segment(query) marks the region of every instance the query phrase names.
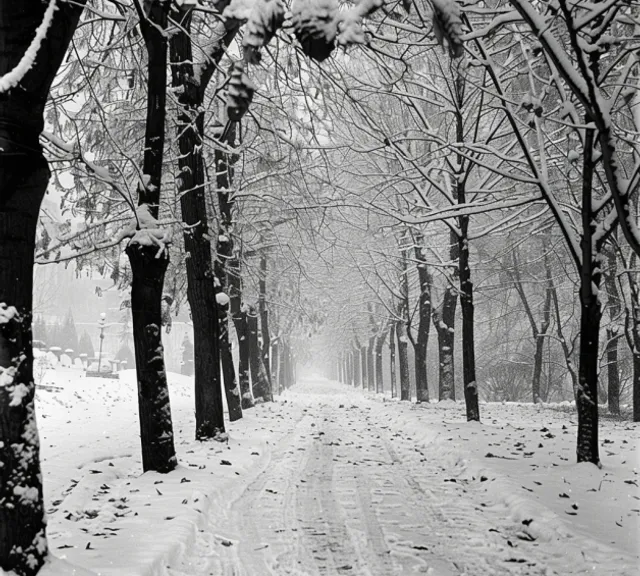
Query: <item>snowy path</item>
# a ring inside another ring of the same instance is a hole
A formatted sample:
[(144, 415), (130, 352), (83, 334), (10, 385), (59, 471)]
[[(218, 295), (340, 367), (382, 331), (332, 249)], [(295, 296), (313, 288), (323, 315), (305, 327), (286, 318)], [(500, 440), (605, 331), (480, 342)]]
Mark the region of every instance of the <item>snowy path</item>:
[[(509, 519), (504, 507), (488, 500), (479, 480), (475, 485), (451, 477), (451, 470), (436, 451), (432, 454), (380, 419), (379, 402), (350, 404), (354, 393), (324, 381), (299, 387), (287, 396), (288, 401), (305, 409), (304, 416), (273, 450), (271, 462), (237, 501), (221, 508), (214, 506), (208, 529), (200, 531), (193, 551), (178, 565), (168, 569), (169, 576), (204, 575), (246, 576), (289, 575), (303, 576), (338, 575), (389, 576), (395, 574), (429, 574), (447, 576), (453, 574), (558, 574), (567, 575), (591, 573), (606, 574), (611, 551), (604, 548), (581, 553), (587, 542), (537, 542), (524, 526)], [(632, 573), (617, 569), (617, 574)]]

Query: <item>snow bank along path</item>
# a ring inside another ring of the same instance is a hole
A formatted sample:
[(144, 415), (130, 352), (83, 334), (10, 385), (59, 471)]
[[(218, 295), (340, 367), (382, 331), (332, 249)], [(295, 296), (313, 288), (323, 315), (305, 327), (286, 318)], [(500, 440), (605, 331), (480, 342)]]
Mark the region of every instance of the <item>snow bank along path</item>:
[(215, 574), (257, 576), (343, 574), (385, 576), (396, 574), (538, 574), (565, 576), (576, 574), (637, 575), (639, 516), (637, 426), (605, 421), (602, 434), (608, 453), (603, 470), (573, 464), (574, 424), (570, 414), (523, 405), (483, 405), (484, 424), (465, 424), (463, 404), (412, 405), (391, 401), (321, 379), (301, 383), (274, 403), (258, 406), (232, 427), (229, 445), (193, 442), (192, 379), (170, 374), (171, 398), (180, 468), (169, 475), (141, 474), (133, 371), (117, 382), (86, 378), (61, 369), (47, 375), (48, 387), (38, 391), (38, 413), (43, 442), (45, 493), (49, 515), (49, 539), (52, 552), (65, 561), (49, 564), (45, 576), (124, 575), (174, 576)]

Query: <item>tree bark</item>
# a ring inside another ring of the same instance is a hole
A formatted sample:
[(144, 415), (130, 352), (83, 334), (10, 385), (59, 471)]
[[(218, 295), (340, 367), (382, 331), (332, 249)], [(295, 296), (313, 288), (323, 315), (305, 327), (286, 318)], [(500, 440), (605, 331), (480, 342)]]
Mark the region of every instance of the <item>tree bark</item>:
[(619, 322), (621, 311), (621, 303), (617, 283), (617, 259), (614, 250), (610, 249), (607, 253), (608, 267), (607, 273), (604, 278), (608, 296), (608, 305), (610, 324), (606, 331), (607, 339), (607, 343), (606, 347), (608, 384), (607, 395), (608, 407), (610, 414), (620, 415), (620, 378), (618, 362), (618, 343), (621, 335), (616, 322)]
[[(462, 347), (463, 369), (463, 388), (465, 401), (467, 421), (480, 421), (478, 398), (478, 385), (476, 378), (474, 323), (473, 284), (471, 278), (468, 229), (469, 223), (469, 216), (465, 214), (457, 218), (459, 234), (457, 234), (460, 296), (460, 304), (462, 316)], [(465, 141), (463, 111), (466, 106), (465, 97), (465, 78), (458, 72), (455, 78), (456, 128), (456, 141), (461, 144)], [(457, 166), (453, 175), (455, 180), (456, 200), (459, 205), (466, 205), (466, 184), (471, 166), (465, 167), (466, 159), (462, 154), (457, 154), (456, 162)]]
[[(30, 68), (15, 87), (0, 94), (0, 378), (3, 382), (0, 394), (0, 569), (22, 576), (34, 576), (44, 563), (48, 552), (45, 531), (45, 517), (39, 456), (39, 441), (35, 419), (32, 339), (33, 275), (36, 225), (40, 206), (48, 184), (50, 173), (38, 142), (44, 123), (44, 108), (52, 82), (66, 52), (86, 2), (82, 0), (74, 4), (62, 3), (54, 13), (53, 20)], [(25, 53), (43, 19), (47, 5), (37, 0), (0, 0), (0, 77), (14, 69)]]
[(272, 377), (272, 385), (274, 394), (280, 394), (281, 390), (279, 386), (279, 377), (280, 369), (279, 371), (280, 361), (280, 347), (277, 339), (274, 339), (271, 346), (271, 355)]
[[(471, 280), (468, 240), (468, 216), (462, 216), (458, 218), (461, 231), (459, 238), (459, 267), (460, 289), (460, 301), (462, 317), (463, 380), (467, 421), (480, 421), (480, 416), (478, 398), (478, 387), (476, 379), (474, 324), (473, 284)], [(465, 203), (463, 192), (461, 201), (459, 192), (459, 203)]]
[(360, 353), (359, 347), (357, 344), (352, 351), (352, 358), (354, 377), (354, 387), (360, 387), (362, 384), (361, 372)]
[(376, 390), (375, 371), (375, 362), (374, 357), (376, 336), (374, 335), (369, 338), (369, 343), (367, 349), (367, 365), (368, 385), (368, 389), (372, 391)]
[[(241, 304), (241, 282), (239, 262), (233, 258), (233, 208), (235, 203), (233, 198), (230, 194), (230, 187), (233, 176), (233, 164), (228, 156), (222, 150), (216, 149), (214, 153), (216, 172), (216, 183), (219, 213), (219, 229), (217, 249), (217, 257), (214, 265), (215, 277), (219, 284), (219, 291), (223, 294), (227, 293), (229, 300), (229, 311), (235, 327), (236, 323), (236, 316), (239, 312)], [(242, 418), (242, 402), (240, 386), (235, 370), (229, 335), (229, 317), (227, 316), (221, 329), (220, 352), (223, 365), (223, 376), (230, 421), (235, 421)], [(230, 140), (235, 138), (233, 129), (230, 134)]]
[[(47, 163), (41, 155), (35, 153), (31, 155), (0, 155), (0, 382), (0, 498), (0, 567), (5, 570), (31, 576), (37, 572), (46, 557), (45, 518), (39, 457), (39, 443), (35, 418), (32, 335), (32, 284), (36, 227), (39, 207), (46, 190), (49, 178)], [(34, 558), (32, 567), (30, 557)]]
[(397, 397), (397, 388), (396, 381), (397, 383), (396, 364), (396, 356), (395, 333), (395, 328), (394, 323), (391, 323), (389, 330), (389, 340), (390, 362), (390, 379), (391, 397), (393, 398)]
[[(132, 287), (131, 298), (133, 337), (135, 350), (143, 465), (143, 471), (170, 472), (177, 464), (174, 446), (169, 395), (161, 340), (163, 283), (169, 260), (168, 251), (163, 247), (159, 248), (145, 236), (144, 231), (138, 231), (126, 248), (132, 271)], [(148, 15), (139, 21), (148, 54), (147, 109), (143, 170), (146, 180), (138, 185), (139, 206), (145, 206), (152, 218), (158, 218), (160, 203), (164, 146), (167, 72), (166, 67), (168, 46), (165, 32), (170, 4), (157, 0), (150, 3)]]
[(161, 331), (162, 322), (161, 301), (165, 273), (169, 262), (168, 257), (157, 257), (156, 251), (131, 242), (126, 249), (131, 265), (132, 278), (131, 305), (132, 309), (134, 341), (138, 387), (138, 398), (143, 470), (165, 473), (174, 469), (177, 464), (175, 453), (168, 386), (164, 364)]
[(251, 374), (253, 396), (256, 401), (269, 402), (273, 400), (270, 385), (262, 359), (262, 350), (259, 343), (258, 334), (258, 312), (255, 307), (249, 305), (247, 313), (247, 329), (249, 344), (250, 370)]
[(427, 265), (423, 250), (421, 245), (424, 240), (422, 234), (416, 234), (414, 240), (414, 249), (417, 262), (417, 268), (420, 288), (419, 307), (419, 320), (418, 331), (415, 346), (415, 361), (416, 391), (417, 403), (429, 402), (429, 394), (427, 372), (427, 355), (431, 316), (431, 296), (432, 278)]
[(398, 344), (398, 354), (400, 373), (400, 400), (405, 401), (411, 401), (411, 396), (408, 355), (408, 341), (406, 324), (403, 320), (396, 323), (396, 332)]
[[(454, 368), (455, 322), (455, 317), (457, 301), (457, 291), (451, 283), (459, 273), (457, 266), (453, 272), (453, 277), (447, 285), (444, 292), (443, 299), (439, 307), (433, 309), (432, 318), (438, 337), (439, 363), (439, 400), (455, 400), (455, 372)], [(456, 234), (450, 232), (450, 259), (455, 263), (458, 258), (458, 246)]]
[(362, 379), (362, 389), (368, 389), (369, 385), (368, 385), (367, 362), (367, 346), (362, 346), (360, 350), (360, 356)]
[(267, 295), (266, 284), (268, 264), (266, 252), (263, 249), (260, 258), (259, 300), (258, 301), (260, 317), (260, 322), (262, 341), (262, 347), (261, 352), (262, 360), (267, 377), (270, 383), (272, 382), (270, 348), (271, 341), (269, 326), (269, 314), (266, 293)]
[(580, 293), (581, 315), (580, 347), (578, 381), (578, 388), (576, 396), (576, 404), (578, 416), (577, 462), (590, 462), (600, 466), (598, 435), (598, 356), (601, 309), (598, 292), (601, 279), (601, 270), (596, 260), (597, 246), (594, 251), (593, 232), (596, 226), (595, 218), (591, 209), (594, 163), (592, 158), (594, 130), (586, 129), (583, 169), (582, 208), (582, 238), (581, 245), (582, 259), (580, 269)]
[(240, 388), (236, 376), (233, 357), (229, 337), (229, 330), (228, 305), (220, 310), (219, 325), (219, 337), (221, 360), (222, 371), (229, 414), (229, 419), (232, 423), (242, 418), (242, 411), (240, 397)]
[(250, 408), (254, 406), (254, 399), (251, 392), (250, 377), (250, 353), (248, 327), (248, 313), (246, 305), (242, 304), (240, 309), (234, 316), (234, 323), (238, 339), (239, 353), (239, 365), (238, 369), (241, 398), (241, 406), (243, 410)]
[(187, 293), (194, 329), (194, 340), (196, 439), (201, 440), (219, 437), (225, 431), (220, 376), (220, 338), (218, 317), (205, 193), (205, 178), (202, 135), (204, 131), (201, 93), (194, 75), (190, 30), (191, 22), (191, 11), (179, 12), (181, 28), (171, 38), (172, 86), (180, 89), (178, 117), (179, 175), (176, 179), (180, 201), (182, 220), (185, 225), (183, 237), (186, 253)]
[(383, 359), (383, 349), (387, 334), (386, 325), (376, 340), (375, 354), (376, 374), (376, 392), (384, 395)]

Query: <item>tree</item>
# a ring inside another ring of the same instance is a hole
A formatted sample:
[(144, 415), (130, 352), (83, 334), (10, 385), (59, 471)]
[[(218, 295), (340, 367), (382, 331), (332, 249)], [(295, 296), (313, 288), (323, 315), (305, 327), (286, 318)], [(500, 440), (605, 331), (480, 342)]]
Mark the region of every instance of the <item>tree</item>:
[(35, 422), (32, 335), (32, 288), (36, 227), (38, 212), (48, 184), (50, 172), (37, 139), (44, 125), (43, 113), (50, 87), (66, 52), (83, 9), (84, 1), (57, 6), (53, 0), (46, 5), (38, 0), (19, 2), (0, 0), (0, 43), (3, 47), (0, 57), (0, 371), (4, 384), (0, 389), (0, 493), (0, 568), (25, 576), (35, 575), (46, 559), (47, 549), (38, 439)]
[(143, 167), (138, 186), (137, 230), (125, 248), (132, 270), (131, 301), (138, 394), (143, 470), (167, 473), (177, 466), (167, 378), (164, 362), (161, 334), (163, 285), (170, 257), (166, 248), (169, 238), (158, 222), (163, 169), (164, 149), (168, 42), (166, 32), (170, 4), (168, 0), (145, 0), (144, 7), (136, 0), (135, 4), (148, 57), (147, 73), (147, 115), (145, 127)]
[[(83, 331), (78, 344), (78, 354), (86, 354), (88, 359), (95, 358), (95, 353), (91, 338), (87, 332)], [(133, 362), (132, 364), (128, 367), (133, 367)]]
[(78, 351), (79, 345), (77, 333), (72, 311), (69, 309), (61, 327), (60, 334), (60, 340), (58, 344), (63, 350), (72, 349), (76, 354)]

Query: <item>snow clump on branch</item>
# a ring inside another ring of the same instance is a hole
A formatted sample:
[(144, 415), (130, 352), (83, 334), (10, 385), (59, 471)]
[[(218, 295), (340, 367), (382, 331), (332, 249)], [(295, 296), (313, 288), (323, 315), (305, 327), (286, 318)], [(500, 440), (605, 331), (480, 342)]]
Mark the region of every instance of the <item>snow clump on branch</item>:
[(12, 88), (18, 85), (32, 67), (35, 62), (40, 47), (53, 20), (55, 10), (57, 10), (56, 0), (50, 0), (49, 4), (44, 14), (42, 23), (36, 30), (34, 38), (18, 64), (11, 70), (0, 77), (0, 93), (6, 92)]
[(244, 56), (246, 61), (253, 64), (259, 63), (260, 59), (260, 48), (268, 44), (282, 25), (285, 19), (285, 8), (281, 0), (257, 0), (254, 5), (249, 15), (242, 43), (244, 51)]
[(160, 258), (172, 240), (171, 229), (162, 228), (159, 221), (150, 213), (148, 205), (143, 204), (137, 207), (135, 217), (132, 224), (135, 228), (130, 241), (131, 244), (137, 244), (141, 246), (158, 246), (158, 251), (155, 258)]
[(460, 15), (460, 7), (455, 0), (430, 0), (433, 7), (433, 29), (435, 37), (439, 44), (448, 46), (451, 58), (458, 58), (463, 55), (462, 30), (462, 23)]
[(300, 43), (305, 54), (321, 63), (329, 57), (334, 48), (337, 29), (336, 16), (339, 8), (337, 0), (296, 0), (291, 7), (292, 21), (296, 37)]

